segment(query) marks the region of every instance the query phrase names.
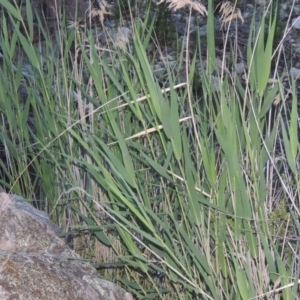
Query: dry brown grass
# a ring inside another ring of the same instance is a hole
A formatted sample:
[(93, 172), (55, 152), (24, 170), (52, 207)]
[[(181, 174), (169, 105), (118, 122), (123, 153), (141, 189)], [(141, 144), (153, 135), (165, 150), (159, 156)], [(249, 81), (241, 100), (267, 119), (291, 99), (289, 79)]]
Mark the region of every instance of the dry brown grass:
[(200, 1), (186, 0), (176, 0), (178, 1), (170, 0), (162, 0), (157, 4), (160, 4), (164, 2), (169, 3), (169, 4), (168, 8), (175, 11), (179, 9), (186, 7), (184, 6), (189, 6), (193, 9), (197, 11), (202, 15), (207, 15), (207, 11), (205, 7)]

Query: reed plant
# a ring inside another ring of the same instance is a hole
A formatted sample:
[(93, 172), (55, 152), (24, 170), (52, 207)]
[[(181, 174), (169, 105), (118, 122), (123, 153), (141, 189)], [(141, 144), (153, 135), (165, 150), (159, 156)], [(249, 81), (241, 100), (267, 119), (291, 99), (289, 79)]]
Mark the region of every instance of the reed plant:
[[(57, 31), (56, 51), (46, 30), (42, 30), (45, 47), (42, 54), (32, 42), (32, 10), (27, 0), (28, 32), (21, 32), (22, 19), (18, 7), (5, 0), (0, 0), (6, 12), (1, 18), (0, 46), (4, 57), (0, 80), (1, 152), (1, 185), (13, 193), (21, 194), (38, 207), (47, 211), (68, 235), (73, 248), (97, 267), (104, 277), (121, 285), (139, 299), (298, 299), (299, 295), (298, 238), (299, 223), (298, 182), (298, 116), (295, 84), (291, 84), (292, 96), (288, 123), (279, 113), (273, 117), (274, 101), (280, 99), (285, 110), (282, 76), (271, 65), (276, 56), (272, 49), (276, 20), (268, 15), (268, 33), (266, 37), (264, 15), (259, 25), (253, 21), (249, 38), (243, 79), (230, 69), (225, 55), (218, 60), (215, 51), (213, 3), (209, 1), (207, 9), (187, 1), (183, 4), (207, 15), (207, 61), (202, 60), (201, 38), (191, 56), (189, 49), (189, 25), (184, 42), (178, 50), (177, 66), (165, 63), (165, 76), (168, 86), (161, 87), (154, 73), (154, 60), (147, 51), (152, 36), (153, 22), (133, 20), (133, 39), (121, 49), (112, 47), (104, 51), (89, 25), (60, 26)], [(20, 101), (18, 90), (20, 83), (25, 83), (28, 96), (25, 102)], [(201, 93), (196, 94), (191, 86), (196, 76), (201, 82)], [(18, 60), (18, 47), (24, 52), (27, 62)], [(169, 1), (171, 7), (179, 9), (180, 5)], [(184, 82), (180, 73), (183, 68), (185, 72)]]

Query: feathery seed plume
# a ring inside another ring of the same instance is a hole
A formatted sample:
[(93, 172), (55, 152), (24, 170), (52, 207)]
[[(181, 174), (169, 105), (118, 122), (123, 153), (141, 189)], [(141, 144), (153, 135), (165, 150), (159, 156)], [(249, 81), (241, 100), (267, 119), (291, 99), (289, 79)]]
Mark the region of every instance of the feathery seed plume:
[(192, 9), (196, 10), (197, 11), (202, 15), (207, 15), (207, 11), (204, 5), (198, 0), (162, 0), (158, 3), (157, 3), (158, 5), (164, 2), (169, 3), (168, 9), (172, 9), (175, 11), (184, 7), (188, 5), (190, 5)]

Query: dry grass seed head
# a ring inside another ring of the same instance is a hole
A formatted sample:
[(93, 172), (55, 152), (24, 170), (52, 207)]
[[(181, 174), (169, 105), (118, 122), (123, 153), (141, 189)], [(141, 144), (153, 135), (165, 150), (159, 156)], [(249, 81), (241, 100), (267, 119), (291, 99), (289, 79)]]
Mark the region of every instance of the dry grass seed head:
[(164, 2), (169, 3), (169, 4), (168, 8), (175, 11), (184, 7), (188, 5), (190, 5), (192, 9), (196, 10), (197, 11), (202, 15), (207, 15), (207, 11), (204, 5), (199, 1), (195, 0), (196, 1), (190, 0), (162, 0), (158, 3), (157, 3), (158, 5)]
[(112, 13), (107, 10), (113, 5), (108, 4), (107, 1), (103, 0), (102, 1), (98, 1), (99, 9), (93, 9), (91, 12), (91, 16), (92, 18), (97, 17), (99, 17), (101, 23), (103, 23), (105, 15), (111, 15)]
[(132, 32), (129, 28), (125, 27), (118, 28), (118, 32), (116, 35), (115, 41), (114, 43), (115, 47), (119, 48), (120, 50), (125, 51), (130, 41), (130, 37), (132, 36)]
[(244, 20), (241, 14), (241, 12), (239, 8), (236, 8), (236, 5), (229, 1), (225, 1), (227, 2), (221, 2), (221, 3), (217, 5), (216, 9), (220, 9), (219, 10), (221, 14), (220, 21), (223, 23), (221, 24), (226, 24), (230, 22), (235, 19), (240, 19), (244, 24)]

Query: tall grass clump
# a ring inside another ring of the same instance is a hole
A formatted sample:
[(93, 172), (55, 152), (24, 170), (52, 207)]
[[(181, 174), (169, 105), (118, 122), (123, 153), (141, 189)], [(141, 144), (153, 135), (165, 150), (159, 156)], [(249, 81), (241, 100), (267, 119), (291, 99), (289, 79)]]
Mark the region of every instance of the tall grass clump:
[[(273, 47), (276, 19), (268, 16), (268, 35), (265, 31), (265, 16), (257, 25), (254, 15), (247, 47), (244, 80), (231, 71), (226, 57), (217, 58), (215, 51), (213, 4), (209, 1), (207, 12), (207, 61), (201, 59), (201, 39), (193, 52), (189, 51), (189, 26), (185, 42), (178, 50), (178, 63), (175, 69), (166, 62), (164, 71), (169, 86), (162, 89), (153, 71), (154, 63), (146, 50), (153, 35), (154, 22), (133, 22), (133, 39), (119, 49), (110, 44), (112, 49), (103, 49), (98, 39), (87, 25), (61, 26), (57, 32), (57, 49), (53, 50), (53, 40), (43, 31), (46, 46), (42, 55), (30, 40), (30, 30), (22, 34), (19, 10), (4, 0), (0, 0), (9, 13), (2, 17), (1, 48), (5, 58), (0, 78), (1, 148), (1, 183), (6, 189), (32, 200), (34, 205), (49, 212), (53, 220), (61, 226), (69, 237), (70, 245), (83, 256), (90, 259), (105, 278), (120, 283), (138, 299), (297, 299), (299, 274), (297, 242), (290, 238), (298, 232), (298, 144), (297, 101), (294, 91), (289, 123), (271, 113), (274, 99), (284, 99), (282, 77), (272, 67)], [(196, 96), (192, 87), (195, 77), (200, 78), (202, 83), (200, 96)], [(17, 93), (21, 83), (25, 84), (28, 96), (22, 103)], [(16, 59), (18, 46), (24, 53), (28, 64)], [(193, 5), (198, 12), (206, 14), (206, 8)], [(183, 68), (186, 80), (182, 82), (180, 72)], [(281, 156), (286, 158), (281, 166), (279, 162)], [(14, 29), (11, 36), (7, 24)], [(33, 14), (28, 6), (28, 15)]]

